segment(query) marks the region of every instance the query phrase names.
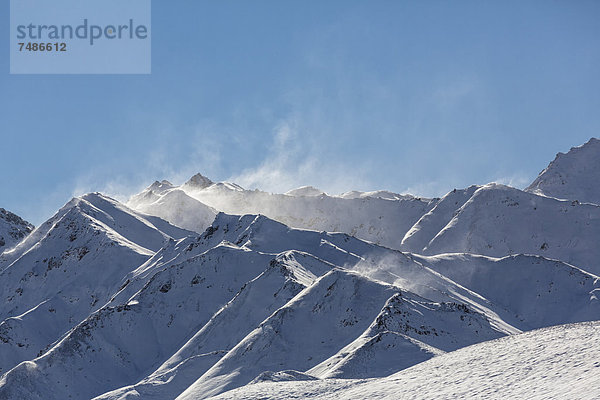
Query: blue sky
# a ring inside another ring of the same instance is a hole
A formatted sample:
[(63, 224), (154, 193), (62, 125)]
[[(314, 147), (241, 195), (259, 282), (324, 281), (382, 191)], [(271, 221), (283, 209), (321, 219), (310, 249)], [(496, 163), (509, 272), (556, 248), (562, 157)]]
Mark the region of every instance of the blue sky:
[[(499, 180), (522, 188), (558, 153), (600, 134), (600, 1), (325, 1), (154, 1), (152, 5), (152, 75), (9, 75), (9, 38), (0, 41), (0, 76), (1, 166), (0, 205), (38, 224), (76, 194), (98, 190), (123, 198), (160, 178), (180, 183), (197, 171), (217, 180), (233, 180), (247, 187), (281, 192), (308, 183), (330, 192), (383, 189), (429, 196), (442, 195), (453, 188)], [(9, 32), (9, 1), (0, 5), (0, 32)]]

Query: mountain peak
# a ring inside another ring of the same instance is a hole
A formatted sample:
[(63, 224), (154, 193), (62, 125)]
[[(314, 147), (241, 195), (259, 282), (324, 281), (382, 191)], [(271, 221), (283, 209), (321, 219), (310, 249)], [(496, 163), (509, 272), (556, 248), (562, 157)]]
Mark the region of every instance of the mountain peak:
[(593, 137), (591, 137), (586, 143), (580, 146), (574, 148), (582, 147), (599, 146), (600, 146), (600, 139)]
[(598, 183), (600, 176), (600, 139), (592, 138), (581, 146), (571, 148), (567, 153), (558, 153), (556, 157), (539, 175), (536, 179), (526, 190), (533, 193), (561, 199), (576, 200), (589, 203), (600, 204), (600, 187)]
[(197, 173), (188, 180), (185, 184), (185, 186), (194, 187), (192, 188), (202, 189), (212, 185), (214, 182), (200, 173)]
[(158, 180), (153, 183), (153, 184), (149, 186), (149, 189), (156, 190), (156, 189), (161, 190), (172, 188), (174, 187), (172, 183), (167, 180), (158, 181)]
[(141, 193), (152, 194), (161, 194), (171, 189), (175, 188), (175, 187), (172, 183), (167, 180), (164, 180), (160, 181), (156, 180)]

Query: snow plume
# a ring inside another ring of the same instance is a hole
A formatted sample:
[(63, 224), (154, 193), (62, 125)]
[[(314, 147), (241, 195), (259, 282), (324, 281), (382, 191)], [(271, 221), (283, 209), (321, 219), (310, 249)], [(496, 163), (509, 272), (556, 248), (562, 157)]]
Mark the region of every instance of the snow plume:
[(520, 189), (524, 189), (532, 180), (532, 178), (522, 173), (516, 174), (501, 177), (494, 179), (494, 182), (505, 185)]
[(369, 278), (385, 282), (409, 291), (417, 293), (422, 292), (423, 287), (429, 286), (433, 279), (428, 270), (401, 252), (386, 252), (382, 254), (373, 254), (366, 257), (354, 265), (346, 265), (345, 268), (352, 270)]
[(305, 185), (313, 185), (329, 193), (339, 193), (359, 187), (370, 188), (363, 169), (357, 170), (356, 165), (352, 166), (339, 162), (332, 162), (321, 156), (323, 152), (315, 138), (318, 135), (302, 125), (297, 118), (288, 118), (277, 125), (274, 131), (271, 147), (267, 150), (267, 154), (258, 165), (246, 169), (236, 175), (232, 176), (229, 180), (249, 189), (257, 188), (265, 191), (281, 193)]
[[(310, 156), (305, 158), (301, 157), (302, 151), (296, 138), (297, 134), (296, 126), (293, 121), (287, 121), (279, 124), (275, 131), (273, 137), (273, 142), (266, 158), (262, 160), (258, 166), (247, 169), (230, 179), (231, 181), (239, 184), (244, 187), (251, 188), (258, 187), (263, 190), (276, 191), (286, 188), (290, 189), (297, 183), (301, 176), (314, 169), (314, 166), (317, 160)], [(297, 167), (294, 169), (290, 168), (293, 164)]]
[(123, 176), (116, 176), (111, 179), (101, 183), (93, 178), (93, 173), (79, 178), (71, 193), (72, 197), (77, 197), (92, 192), (100, 192), (121, 202), (125, 202), (133, 194), (143, 190), (146, 182), (141, 181), (133, 185), (131, 181)]

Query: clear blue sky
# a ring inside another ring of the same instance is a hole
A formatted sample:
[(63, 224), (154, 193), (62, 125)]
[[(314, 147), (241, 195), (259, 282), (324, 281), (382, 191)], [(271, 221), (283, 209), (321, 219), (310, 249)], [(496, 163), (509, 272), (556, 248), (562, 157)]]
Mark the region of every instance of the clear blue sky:
[[(234, 1), (153, 1), (152, 7), (152, 74), (148, 76), (9, 75), (8, 38), (0, 41), (0, 78), (1, 166), (0, 205), (38, 224), (76, 194), (97, 189), (122, 197), (164, 177), (179, 183), (198, 171), (216, 180), (234, 179), (250, 188), (284, 191), (308, 183), (334, 193), (350, 189), (407, 191), (426, 196), (441, 195), (454, 188), (500, 180), (523, 188), (556, 154), (600, 134), (600, 1)], [(8, 33), (9, 1), (1, 1), (0, 32)]]

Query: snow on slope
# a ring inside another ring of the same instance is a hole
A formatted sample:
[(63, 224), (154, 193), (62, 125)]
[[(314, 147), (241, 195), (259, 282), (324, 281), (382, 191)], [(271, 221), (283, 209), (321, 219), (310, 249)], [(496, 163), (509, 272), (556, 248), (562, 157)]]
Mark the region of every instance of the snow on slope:
[[(394, 282), (427, 297), (440, 301), (465, 303), (474, 309), (487, 315), (495, 328), (506, 333), (568, 321), (579, 321), (600, 318), (597, 302), (591, 300), (592, 293), (600, 284), (595, 277), (563, 263), (532, 256), (508, 257), (500, 259), (464, 254), (448, 255), (443, 258), (448, 270), (456, 270), (452, 277), (457, 283), (439, 274), (431, 265), (437, 265), (437, 258), (408, 257), (392, 250), (381, 249), (341, 234), (332, 235), (308, 231), (293, 230), (264, 217), (248, 216), (239, 217), (220, 214), (211, 228), (197, 240), (185, 239), (178, 247), (192, 253), (203, 251), (216, 243), (225, 240), (268, 252), (274, 252), (293, 247), (312, 251), (333, 262), (350, 267), (357, 261), (362, 265), (358, 269), (372, 276)], [(392, 335), (386, 332), (364, 335), (360, 340), (372, 340), (370, 344), (379, 344), (379, 337), (392, 340), (392, 344), (385, 342), (386, 349), (400, 347), (398, 351), (408, 351), (396, 342), (406, 343), (407, 339), (398, 334)], [(516, 297), (512, 291), (502, 290), (507, 287), (514, 286), (516, 282), (524, 286), (518, 290), (524, 295)], [(464, 288), (469, 279), (474, 280), (477, 293)], [(350, 355), (352, 362), (362, 357), (361, 352), (367, 351), (360, 347), (356, 356)], [(145, 381), (145, 388), (151, 387), (158, 379), (154, 377)], [(376, 371), (372, 364), (364, 363), (363, 370)], [(372, 265), (365, 269), (365, 257), (369, 258)], [(386, 355), (376, 346), (372, 353)], [(352, 373), (359, 373), (360, 367), (352, 367)], [(502, 272), (508, 270), (512, 272), (505, 277)], [(157, 258), (171, 259), (171, 255)], [(155, 389), (159, 398), (161, 391)], [(397, 363), (399, 369), (403, 364)]]
[[(180, 350), (157, 370), (137, 384), (113, 391), (100, 397), (115, 399), (141, 393), (148, 398), (169, 398), (180, 393), (238, 342), (267, 316), (255, 309), (263, 307), (253, 307), (265, 293), (273, 292), (280, 293), (279, 284), (272, 289), (249, 292), (258, 297), (251, 302), (242, 302), (246, 297), (244, 288), (232, 301), (230, 306), (223, 309)], [(149, 270), (161, 265), (160, 260), (168, 260), (167, 263), (175, 262), (181, 254), (188, 256), (205, 251), (216, 243), (220, 243), (225, 240), (269, 252), (277, 251), (287, 247), (309, 249), (331, 260), (343, 264), (361, 259), (356, 254), (348, 258), (349, 253), (377, 254), (377, 247), (342, 234), (332, 235), (309, 231), (291, 230), (283, 225), (264, 217), (250, 216), (237, 217), (220, 214), (211, 228), (197, 239), (188, 238), (168, 246), (150, 260), (136, 272), (141, 276), (147, 275)], [(278, 255), (287, 264), (302, 265), (314, 276), (322, 275), (334, 266), (318, 259), (311, 255), (294, 251)], [(252, 315), (252, 323), (244, 324), (236, 317), (234, 328), (228, 315), (242, 306), (244, 311), (235, 312), (239, 315)], [(251, 288), (271, 277), (264, 274), (246, 286)], [(221, 337), (213, 332), (230, 332), (237, 329), (236, 333)], [(389, 253), (393, 251), (379, 248), (380, 252)], [(261, 301), (273, 301), (271, 295)], [(176, 249), (180, 249), (180, 255), (175, 257)], [(223, 317), (228, 324), (222, 325)]]
[(331, 268), (321, 261), (303, 253), (287, 252), (279, 255), (271, 261), (266, 270), (242, 287), (233, 299), (221, 309), (179, 350), (150, 375), (136, 384), (115, 390), (98, 397), (98, 399), (124, 399), (128, 396), (140, 395), (147, 399), (172, 399), (179, 395), (267, 317), (287, 302), (303, 289), (312, 284), (316, 277), (311, 270), (319, 271), (325, 268)]
[[(128, 285), (121, 290), (114, 298), (113, 303), (118, 304), (125, 301), (143, 287), (154, 274), (168, 265), (184, 261), (192, 257), (199, 255), (216, 246), (225, 243), (274, 255), (291, 250), (302, 252), (336, 266), (353, 265), (361, 260), (361, 255), (384, 253), (390, 251), (370, 244), (344, 234), (331, 234), (327, 233), (292, 229), (280, 223), (263, 216), (252, 215), (236, 216), (219, 213), (213, 223), (202, 235), (169, 242), (145, 263), (127, 275)], [(330, 269), (313, 264), (311, 268), (315, 270), (317, 275), (321, 275)]]
[[(183, 254), (190, 256), (203, 253), (208, 248), (225, 240), (266, 252), (275, 252), (287, 247), (309, 249), (332, 261), (352, 268), (351, 262), (359, 260), (361, 272), (396, 283), (429, 298), (446, 302), (447, 307), (425, 302), (427, 311), (418, 313), (433, 315), (415, 326), (430, 326), (432, 321), (439, 321), (435, 326), (441, 338), (447, 337), (439, 331), (448, 331), (452, 325), (449, 320), (439, 317), (467, 309), (472, 311), (463, 315), (469, 322), (471, 317), (484, 313), (493, 331), (506, 334), (565, 321), (579, 321), (600, 318), (598, 303), (592, 299), (600, 284), (595, 277), (566, 264), (534, 256), (507, 257), (500, 259), (464, 254), (447, 255), (443, 257), (428, 257), (406, 256), (396, 251), (380, 248), (341, 234), (332, 235), (309, 231), (293, 230), (264, 217), (250, 216), (231, 216), (220, 214), (211, 228), (197, 239), (187, 238), (162, 250), (152, 259), (173, 262)], [(330, 364), (318, 376), (356, 376), (360, 374), (382, 374), (411, 365), (442, 350), (449, 350), (489, 338), (482, 334), (470, 333), (468, 328), (459, 326), (450, 336), (454, 342), (438, 343), (435, 336), (410, 336), (414, 329), (378, 330), (367, 330), (323, 365)], [(230, 331), (234, 328), (209, 328), (221, 319), (213, 316), (213, 322), (206, 326), (179, 352), (156, 371), (137, 384), (114, 391), (101, 397), (115, 399), (142, 392), (147, 398), (160, 398), (179, 393), (196, 378), (224, 355), (241, 337), (218, 338), (217, 342), (226, 341), (227, 345), (200, 345), (206, 340), (205, 335), (214, 331)], [(306, 259), (322, 262), (305, 253), (293, 252), (294, 258), (302, 257), (302, 263), (317, 276), (332, 268), (326, 265), (312, 266)], [(142, 266), (138, 272), (142, 276), (154, 267)], [(248, 333), (251, 324), (241, 324), (240, 332)], [(448, 271), (454, 281), (440, 274), (437, 270)], [(390, 357), (395, 350), (398, 357), (394, 362)], [(506, 287), (515, 287), (519, 296)], [(471, 284), (476, 291), (466, 289)], [(468, 308), (452, 304), (467, 304)]]
[[(453, 252), (466, 252), (497, 257), (513, 254), (536, 254), (570, 263), (595, 274), (600, 274), (600, 247), (595, 245), (600, 235), (600, 206), (560, 200), (539, 196), (506, 186), (497, 184), (488, 184), (476, 190), (472, 196), (458, 211), (448, 224), (434, 236), (429, 235), (418, 245), (411, 243), (411, 249), (416, 252), (429, 255)], [(416, 250), (422, 246), (421, 251)]]
[(354, 378), (372, 378), (386, 376), (427, 360), (432, 357), (443, 354), (443, 351), (400, 333), (391, 331), (383, 331), (373, 335), (363, 334), (336, 354), (308, 371), (324, 379), (337, 378), (349, 379)]
[[(6, 374), (14, 381), (29, 380), (35, 382), (27, 389), (30, 396), (38, 396), (42, 398), (90, 398), (105, 392), (141, 379), (148, 370), (155, 368), (175, 352), (191, 336), (196, 332), (229, 300), (235, 295), (246, 282), (261, 273), (269, 263), (272, 256), (223, 244), (182, 263), (172, 265), (155, 274), (142, 289), (125, 304), (117, 306), (106, 306), (91, 315), (69, 332), (67, 336), (42, 356), (33, 360), (33, 364), (22, 363)], [(9, 386), (0, 387), (0, 398), (17, 389)]]
[(600, 279), (596, 276), (565, 263), (531, 255), (508, 256), (497, 258), (461, 253), (425, 257), (390, 251), (381, 257), (369, 258), (351, 267), (371, 277), (393, 284), (433, 301), (464, 303), (476, 311), (485, 314), (497, 329), (512, 333), (568, 322), (577, 322), (600, 319), (600, 307), (597, 301)]
[(369, 280), (363, 277), (340, 270), (334, 270), (321, 278), (314, 284), (268, 318), (249, 334), (177, 399), (204, 398), (247, 383), (264, 371), (291, 369), (302, 371), (308, 369), (337, 352), (339, 348), (349, 343), (364, 331), (385, 303), (398, 289)]
[(533, 193), (564, 199), (600, 204), (600, 139), (592, 138), (582, 146), (572, 148), (568, 153), (558, 153), (556, 157), (539, 175), (526, 190)]
[[(308, 229), (331, 232), (342, 232), (389, 247), (398, 248), (404, 235), (417, 220), (435, 205), (436, 200), (422, 199), (407, 195), (399, 195), (385, 191), (371, 192), (350, 192), (340, 196), (330, 196), (312, 187), (305, 187), (293, 190), (285, 194), (272, 194), (256, 190), (246, 190), (232, 183), (214, 183), (204, 176), (197, 174), (178, 188), (157, 182), (141, 193), (133, 197), (128, 204), (135, 209), (155, 214), (171, 221), (163, 209), (146, 207), (174, 190), (182, 190), (189, 196), (201, 202), (202, 206), (196, 205), (187, 209), (186, 213), (192, 213), (195, 207), (205, 208), (210, 207), (229, 214), (261, 214), (295, 228)], [(180, 206), (164, 200), (164, 207), (175, 209)], [(153, 185), (158, 189), (152, 190)]]
[(427, 213), (420, 218), (406, 234), (402, 240), (400, 249), (404, 251), (421, 252), (431, 239), (437, 235), (456, 215), (459, 209), (471, 198), (474, 193), (480, 186), (473, 185), (466, 189), (455, 189), (447, 194)]
[[(251, 216), (244, 217), (220, 215), (215, 222), (216, 226), (191, 243), (189, 238), (171, 243), (166, 247), (192, 253), (197, 250), (200, 254), (178, 263), (178, 257), (169, 258), (168, 265), (158, 263), (148, 268), (141, 267), (148, 283), (124, 305), (105, 307), (78, 326), (60, 343), (34, 362), (43, 375), (51, 377), (51, 382), (60, 382), (60, 389), (46, 380), (34, 389), (37, 394), (60, 393), (64, 384), (69, 389), (65, 392), (80, 397), (98, 394), (120, 384), (129, 383), (134, 377), (141, 378), (140, 373), (176, 351), (175, 345), (199, 329), (218, 308), (207, 304), (223, 304), (236, 293), (231, 284), (238, 287), (262, 271), (259, 263), (252, 261), (253, 257), (262, 257), (265, 264), (273, 256), (244, 248), (240, 248), (230, 242), (224, 242), (222, 238), (229, 238), (240, 244), (272, 250), (297, 245), (314, 249), (316, 253), (345, 263), (356, 258), (332, 243), (353, 244), (356, 249), (366, 251), (374, 246), (342, 234), (332, 235), (310, 231), (295, 231), (265, 217)], [(287, 254), (288, 262), (299, 259), (313, 271), (307, 278), (312, 279), (333, 267), (311, 256), (295, 252), (292, 259)], [(199, 258), (210, 258), (218, 249), (236, 249), (237, 259), (229, 259), (221, 254), (213, 258), (214, 268), (196, 266)], [(159, 292), (177, 293), (179, 288), (185, 292), (175, 295), (179, 302), (161, 306), (155, 302), (161, 298)], [(81, 358), (81, 353), (71, 349), (84, 349), (88, 355), (85, 364), (78, 367), (80, 374), (75, 377), (69, 371)], [(195, 326), (181, 327), (177, 315), (196, 315), (193, 319)], [(27, 364), (22, 364), (8, 374), (25, 378), (28, 373)], [(92, 371), (103, 371), (110, 370), (101, 384), (91, 380)], [(149, 352), (156, 357), (149, 359), (148, 350), (153, 337), (159, 339), (154, 351)], [(214, 278), (226, 283), (216, 284), (202, 274), (203, 270), (211, 273)], [(142, 353), (135, 345), (141, 340), (147, 344)], [(167, 332), (158, 329), (165, 324), (174, 328)], [(113, 354), (121, 354), (119, 364), (114, 364)], [(240, 268), (244, 264), (249, 272), (246, 276)], [(222, 269), (229, 266), (234, 269), (229, 273)], [(250, 331), (261, 319), (254, 321), (255, 325), (247, 327)], [(11, 388), (3, 388), (0, 392), (10, 392)], [(198, 295), (202, 295), (205, 301), (196, 300)], [(90, 348), (97, 354), (89, 356)], [(126, 282), (123, 292), (132, 282)], [(152, 268), (156, 274), (147, 274)], [(259, 269), (248, 268), (255, 264)], [(69, 366), (63, 369), (55, 365)], [(148, 321), (156, 321), (149, 326)], [(232, 325), (231, 329), (241, 329)], [(246, 312), (252, 312), (251, 306)]]
[(600, 385), (600, 321), (551, 327), (489, 341), (464, 348), (431, 359), (385, 378), (365, 380), (323, 380), (256, 383), (213, 397), (220, 400), (245, 398), (276, 399), (303, 398), (320, 399), (402, 399), (406, 398), (429, 399), (457, 399), (470, 398), (493, 399), (597, 399)]
[(219, 213), (210, 228), (190, 246), (192, 252), (200, 252), (212, 247), (224, 241), (262, 252), (276, 254), (290, 250), (302, 251), (339, 266), (351, 265), (361, 260), (362, 255), (381, 252), (387, 252), (387, 250), (342, 233), (332, 233), (295, 229), (261, 215), (249, 215), (239, 216)]
[(29, 223), (18, 216), (0, 207), (0, 253), (7, 249), (10, 249), (32, 231), (34, 227)]
[[(321, 259), (338, 266), (356, 270), (371, 277), (399, 286), (431, 300), (441, 302), (463, 302), (492, 318), (496, 314), (499, 320), (520, 330), (536, 328), (561, 323), (600, 319), (600, 311), (597, 303), (591, 300), (591, 293), (599, 287), (600, 283), (595, 276), (567, 264), (537, 256), (508, 256), (500, 259), (466, 254), (454, 254), (436, 257), (408, 256), (400, 252), (375, 246), (344, 234), (332, 234), (292, 229), (262, 216), (233, 216), (219, 214), (209, 231), (211, 236), (203, 242), (193, 242), (199, 246), (192, 251), (201, 251), (225, 240), (267, 253), (278, 253), (292, 249), (312, 254)], [(499, 329), (505, 329), (499, 321)], [(519, 287), (514, 291), (505, 289)]]
[(226, 244), (273, 255), (293, 250), (295, 259), (319, 277), (335, 266), (353, 265), (362, 260), (361, 255), (376, 255), (380, 253), (387, 254), (390, 250), (375, 246), (344, 234), (333, 234), (291, 229), (285, 225), (262, 216), (249, 215), (243, 216), (232, 216), (220, 213), (211, 226), (202, 235), (169, 242), (145, 263), (128, 274), (125, 280), (127, 284), (113, 298), (111, 305), (117, 305), (125, 302), (145, 285), (158, 272), (167, 266), (179, 263), (202, 254), (220, 244)]
[(118, 290), (124, 276), (146, 260), (170, 237), (167, 233), (179, 237), (192, 233), (171, 226), (153, 217), (145, 217), (125, 208), (116, 201), (97, 194), (90, 194), (72, 200), (53, 217), (11, 251), (10, 255), (14, 260), (0, 272), (0, 351), (0, 370), (5, 371), (20, 361), (32, 358), (44, 351), (47, 346), (93, 311), (101, 307)]
[[(413, 258), (420, 263), (478, 294), (486, 301), (480, 304), (492, 304), (496, 306), (492, 309), (507, 323), (522, 330), (529, 330), (553, 325), (594, 320), (600, 320), (600, 278), (563, 262), (546, 259), (540, 256), (517, 255), (504, 257), (499, 259), (469, 254), (446, 254), (437, 256), (425, 257), (413, 255)], [(477, 297), (469, 299), (477, 304)]]

